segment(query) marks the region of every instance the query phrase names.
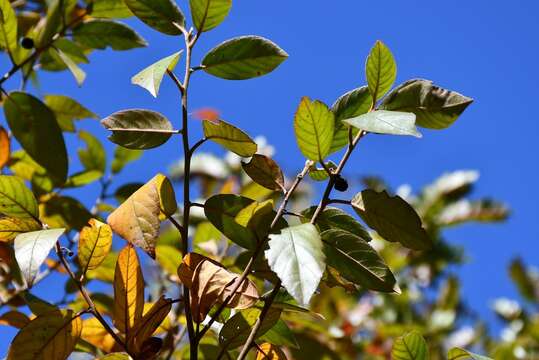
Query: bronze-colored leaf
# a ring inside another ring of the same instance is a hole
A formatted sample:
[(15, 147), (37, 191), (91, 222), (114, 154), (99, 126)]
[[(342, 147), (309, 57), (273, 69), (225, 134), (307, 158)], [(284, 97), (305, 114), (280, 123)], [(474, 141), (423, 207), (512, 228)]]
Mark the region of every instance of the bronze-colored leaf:
[(270, 158), (260, 154), (255, 154), (248, 163), (241, 162), (243, 169), (252, 180), (262, 186), (271, 190), (280, 191), (284, 191), (284, 179), (282, 171), (275, 161)]
[(283, 351), (278, 347), (275, 345), (268, 343), (262, 343), (258, 348), (258, 350), (256, 360), (286, 360), (287, 358)]
[(141, 321), (143, 315), (144, 301), (144, 280), (136, 251), (130, 244), (120, 252), (116, 266), (114, 280), (114, 301), (113, 320), (114, 324), (119, 331), (125, 334), (128, 343), (132, 339), (134, 327)]
[(131, 338), (130, 348), (134, 349), (136, 353), (141, 351), (146, 340), (150, 338), (159, 327), (161, 323), (165, 320), (171, 309), (172, 304), (171, 300), (161, 296), (157, 302), (145, 313), (141, 320), (136, 323), (133, 331), (133, 335)]
[(8, 161), (10, 157), (10, 139), (6, 130), (4, 127), (0, 126), (0, 168), (4, 167)]
[(12, 310), (5, 313), (0, 316), (0, 325), (5, 325), (14, 327), (20, 329), (27, 325), (30, 321), (30, 320), (27, 315), (15, 310)]
[(82, 329), (81, 338), (87, 342), (95, 346), (105, 352), (111, 352), (116, 344), (114, 339), (103, 326), (96, 318), (92, 317), (83, 321), (83, 327)]

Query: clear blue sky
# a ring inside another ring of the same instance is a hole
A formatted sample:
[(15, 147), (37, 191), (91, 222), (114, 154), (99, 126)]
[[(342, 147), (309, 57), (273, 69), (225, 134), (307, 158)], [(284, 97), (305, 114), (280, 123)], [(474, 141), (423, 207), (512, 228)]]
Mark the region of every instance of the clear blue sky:
[[(514, 255), (521, 254), (527, 263), (539, 265), (539, 229), (536, 225), (539, 215), (537, 186), (539, 143), (539, 120), (536, 115), (539, 47), (539, 1), (508, 1), (368, 1), (348, 0), (330, 1), (310, 0), (238, 1), (224, 24), (202, 37), (194, 56), (196, 64), (212, 46), (233, 36), (255, 34), (270, 38), (291, 55), (276, 71), (262, 78), (238, 82), (225, 81), (197, 72), (192, 79), (192, 108), (209, 106), (220, 109), (223, 117), (255, 136), (263, 133), (278, 150), (274, 158), (289, 172), (295, 172), (304, 164), (295, 142), (292, 125), (294, 111), (301, 97), (306, 95), (330, 104), (341, 94), (364, 83), (364, 59), (375, 40), (383, 40), (394, 52), (398, 65), (397, 83), (415, 77), (423, 77), (474, 98), (475, 102), (450, 129), (443, 131), (423, 131), (423, 139), (383, 136), (366, 138), (348, 166), (348, 174), (381, 174), (394, 186), (407, 182), (417, 189), (445, 171), (460, 169), (477, 169), (482, 174), (475, 195), (490, 195), (509, 204), (513, 212), (509, 221), (500, 225), (469, 225), (446, 233), (449, 240), (464, 246), (471, 260), (459, 270), (468, 303), (482, 315), (489, 315), (488, 302), (499, 296), (517, 296), (505, 268)], [(103, 51), (92, 54), (86, 83), (79, 89), (68, 74), (48, 74), (43, 77), (43, 93), (68, 93), (103, 117), (117, 110), (139, 107), (161, 111), (178, 125), (179, 109), (176, 90), (166, 81), (157, 101), (143, 90), (130, 84), (130, 77), (147, 65), (178, 50), (181, 39), (161, 35), (132, 19), (130, 24), (150, 42), (149, 48), (126, 52)], [(147, 152), (137, 166), (130, 168), (122, 179), (146, 180), (158, 171), (166, 171), (169, 164), (180, 156), (178, 141), (171, 141), (164, 146)], [(105, 138), (105, 130), (88, 120), (78, 124)], [(13, 333), (0, 327), (0, 354), (4, 353), (7, 341)], [(75, 157), (78, 141), (73, 136), (68, 140), (71, 156)], [(90, 187), (85, 201), (91, 202), (97, 194), (97, 187)], [(38, 293), (50, 292), (50, 285), (38, 287)], [(185, 8), (187, 1), (181, 1), (179, 5)], [(0, 63), (7, 70), (8, 63)]]

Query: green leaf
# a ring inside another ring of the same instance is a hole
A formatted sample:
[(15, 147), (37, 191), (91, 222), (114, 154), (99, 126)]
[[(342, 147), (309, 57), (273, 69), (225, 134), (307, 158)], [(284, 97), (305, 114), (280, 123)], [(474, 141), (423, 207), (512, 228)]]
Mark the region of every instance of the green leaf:
[(69, 176), (65, 184), (64, 183), (64, 188), (70, 188), (81, 187), (96, 181), (103, 176), (103, 172), (96, 170), (85, 170), (78, 172)]
[(427, 344), (423, 337), (419, 333), (412, 331), (397, 339), (394, 342), (391, 355), (393, 360), (428, 360), (429, 356)]
[(158, 241), (156, 248), (156, 261), (167, 274), (173, 277), (176, 277), (178, 267), (180, 266), (183, 257), (182, 254), (176, 247), (168, 245), (160, 245)]
[(9, 0), (0, 0), (0, 47), (6, 49), (14, 63), (17, 59), (17, 50), (18, 46), (17, 37), (17, 18)]
[(20, 234), (15, 238), (14, 245), (15, 256), (22, 274), (29, 288), (31, 288), (39, 272), (40, 267), (47, 257), (50, 251), (54, 246), (56, 242), (63, 234), (66, 229), (50, 229)]
[[(372, 98), (367, 86), (362, 86), (346, 93), (337, 99), (330, 109), (334, 113), (335, 119), (335, 127), (333, 140), (330, 153), (340, 150), (343, 147), (348, 144), (348, 127), (341, 120), (352, 118), (367, 113), (372, 105)], [(356, 129), (353, 134), (357, 133)]]
[[(219, 333), (219, 342), (221, 346), (231, 350), (244, 344), (248, 338), (252, 328), (259, 317), (262, 310), (255, 308), (251, 308), (238, 312), (227, 321), (221, 329)], [(263, 335), (275, 325), (279, 319), (281, 314), (281, 310), (272, 308), (270, 308), (255, 336), (256, 339)]]
[(113, 174), (119, 173), (127, 164), (136, 160), (140, 158), (143, 152), (140, 150), (133, 150), (125, 148), (121, 146), (116, 146), (114, 153), (114, 157), (111, 166), (111, 170)]
[(15, 176), (4, 175), (0, 175), (0, 212), (4, 215), (10, 217), (22, 219), (33, 219), (35, 220), (39, 218), (39, 213), (37, 201), (32, 193), (25, 185), (22, 179)]
[(0, 242), (10, 242), (19, 234), (28, 232), (38, 230), (42, 228), (41, 224), (32, 218), (17, 218), (4, 216), (0, 216)]
[(314, 161), (323, 161), (326, 156), (330, 153), (334, 132), (334, 115), (325, 104), (317, 100), (312, 101), (307, 97), (303, 97), (296, 112), (294, 120), (294, 128), (297, 142), (301, 152), (307, 158)]
[(44, 203), (40, 205), (41, 219), (52, 228), (65, 228), (68, 230), (75, 230), (80, 231), (88, 222), (92, 216), (92, 215), (84, 205), (77, 200), (71, 197), (54, 195)]
[(175, 67), (179, 59), (180, 55), (182, 51), (180, 51), (162, 59), (151, 65), (132, 77), (131, 82), (144, 88), (150, 92), (154, 97), (157, 97), (159, 90), (163, 77), (167, 71), (172, 71)]
[[(364, 241), (369, 242), (372, 240), (367, 230), (353, 217), (341, 209), (335, 207), (327, 206), (320, 214), (316, 221), (316, 225), (322, 231), (333, 229), (339, 229), (344, 230), (362, 238)], [(306, 217), (304, 221), (307, 221), (311, 219), (317, 207), (313, 206), (301, 212), (301, 214)]]
[(73, 132), (75, 131), (74, 120), (79, 120), (88, 118), (97, 119), (97, 115), (86, 108), (75, 100), (69, 97), (61, 95), (45, 95), (44, 100), (45, 104), (54, 112), (57, 121), (60, 127), (64, 131)]
[(256, 36), (243, 36), (228, 40), (220, 44), (208, 52), (202, 60), (202, 64), (206, 72), (220, 78), (232, 80), (241, 80), (248, 79), (264, 75), (272, 71), (284, 61), (289, 55), (270, 40)]
[(53, 42), (52, 47), (44, 51), (42, 56), (40, 58), (40, 65), (43, 70), (52, 71), (64, 71), (67, 67), (63, 60), (60, 57), (55, 49), (59, 49), (77, 64), (82, 63), (89, 63), (89, 61), (81, 46), (66, 38), (60, 38)]
[(379, 192), (369, 189), (367, 189), (356, 195), (352, 200), (352, 205), (354, 209), (365, 222), (368, 226), (377, 231), (378, 234), (386, 240), (392, 242), (399, 242), (403, 245), (411, 249), (420, 250), (425, 250), (430, 248), (432, 244), (430, 237), (422, 226), (421, 220), (413, 208), (404, 200), (398, 196), (390, 197), (386, 191)]
[(110, 19), (119, 18), (128, 18), (134, 15), (125, 4), (123, 0), (93, 0), (93, 7), (92, 11), (91, 16), (97, 18), (112, 18)]
[(533, 278), (527, 270), (524, 264), (520, 258), (515, 258), (511, 263), (509, 269), (509, 274), (512, 280), (517, 287), (521, 296), (525, 299), (531, 302), (539, 302), (539, 281), (533, 279)]
[(308, 223), (290, 227), (281, 230), (280, 234), (270, 234), (268, 243), (269, 247), (265, 252), (266, 258), (270, 267), (278, 276), (281, 280), (285, 288), (294, 298), (301, 305), (307, 305), (318, 286), (326, 265), (325, 262), (325, 256), (322, 251), (323, 246), (319, 232), (314, 225)]
[(299, 346), (293, 332), (288, 326), (284, 320), (279, 319), (277, 323), (265, 334), (261, 338), (262, 341), (268, 342), (274, 345), (280, 346), (284, 346), (294, 348), (299, 348)]
[(443, 129), (448, 127), (455, 122), (462, 113), (474, 100), (456, 92), (439, 87), (429, 80), (419, 79), (414, 79), (405, 82), (394, 89), (382, 102), (379, 108), (387, 110), (411, 112), (416, 113), (416, 124), (419, 126), (432, 129)]
[(67, 153), (61, 130), (57, 123), (53, 112), (44, 104), (38, 99), (24, 92), (12, 92), (5, 101), (4, 106), (4, 110), (7, 121), (13, 134), (27, 153), (38, 163), (42, 166), (60, 183), (64, 183), (67, 177), (68, 168)]
[(180, 35), (182, 33), (178, 26), (185, 27), (185, 18), (181, 11), (174, 1), (170, 0), (124, 0), (125, 3), (135, 16), (136, 16), (147, 25), (160, 32), (170, 35)]
[(373, 99), (373, 103), (382, 97), (392, 86), (396, 78), (396, 74), (397, 70), (395, 61), (393, 55), (387, 46), (380, 41), (377, 41), (371, 50), (366, 62), (366, 76), (370, 93)]
[(220, 231), (233, 242), (246, 249), (254, 249), (257, 239), (254, 231), (238, 223), (237, 217), (241, 210), (256, 202), (245, 197), (231, 194), (219, 194), (211, 197), (204, 203), (204, 213), (208, 220)]
[(113, 132), (111, 136), (109, 136), (109, 140), (116, 144), (120, 145), (129, 149), (150, 149), (162, 145), (170, 138), (172, 134), (178, 133), (167, 118), (160, 113), (148, 110), (138, 109), (130, 109), (117, 112), (100, 121), (105, 128)]
[(460, 348), (456, 347), (451, 349), (448, 352), (448, 360), (492, 360), (491, 358), (473, 353), (467, 350)]
[(254, 154), (249, 163), (242, 162), (242, 167), (249, 177), (258, 184), (268, 189), (278, 191), (284, 191), (284, 177), (282, 172), (277, 163), (270, 158), (260, 154)]
[(349, 119), (342, 120), (346, 123), (358, 129), (367, 131), (373, 133), (399, 135), (410, 135), (420, 138), (423, 136), (416, 130), (415, 123), (416, 116), (412, 113), (381, 110), (377, 110)]
[(64, 53), (60, 50), (56, 48), (53, 49), (56, 50), (57, 54), (70, 71), (74, 77), (79, 87), (82, 86), (83, 83), (86, 77), (86, 73), (76, 64), (76, 62), (71, 59), (68, 55)]
[(231, 152), (233, 152), (242, 157), (249, 157), (254, 155), (257, 150), (257, 144), (244, 132), (238, 128), (222, 120), (217, 123), (209, 121), (203, 121), (203, 131), (205, 137), (221, 145)]
[(232, 0), (190, 0), (189, 2), (191, 11), (192, 21), (198, 31), (203, 32), (208, 31), (214, 28), (224, 21), (230, 11), (232, 4)]
[(79, 137), (86, 145), (86, 149), (80, 148), (77, 150), (79, 158), (86, 170), (96, 170), (104, 174), (106, 167), (106, 153), (104, 148), (100, 141), (90, 133), (86, 131), (79, 131)]
[(114, 50), (126, 50), (148, 46), (146, 41), (130, 27), (122, 23), (103, 19), (92, 19), (85, 22), (73, 30), (73, 36), (75, 41), (86, 47), (97, 49), (103, 49), (110, 47)]
[(341, 276), (347, 280), (370, 290), (386, 292), (400, 292), (394, 276), (383, 260), (369, 244), (362, 238), (344, 230), (338, 229), (331, 229), (321, 233), (328, 265), (333, 267), (338, 270)]
[(134, 192), (144, 185), (144, 183), (129, 183), (121, 186), (115, 191), (114, 196), (118, 202), (118, 203), (122, 203), (128, 199)]

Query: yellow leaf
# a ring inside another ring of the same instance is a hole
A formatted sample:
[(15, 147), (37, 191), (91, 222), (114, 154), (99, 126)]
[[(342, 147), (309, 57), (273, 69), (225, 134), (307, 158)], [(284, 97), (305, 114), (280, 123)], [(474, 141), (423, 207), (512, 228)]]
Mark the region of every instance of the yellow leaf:
[(27, 315), (24, 314), (18, 311), (13, 310), (5, 313), (0, 316), (0, 325), (6, 325), (21, 329), (22, 328), (30, 322), (30, 320)]
[(85, 274), (87, 270), (92, 270), (98, 267), (104, 260), (110, 251), (112, 243), (112, 231), (110, 226), (95, 219), (90, 219), (89, 224), (82, 229), (80, 233), (78, 248), (78, 257), (80, 265), (83, 270), (83, 274)]
[[(231, 293), (232, 289), (239, 280), (240, 276), (227, 270), (219, 263), (211, 259), (196, 253), (190, 253), (185, 256), (182, 263), (178, 269), (178, 275), (182, 283), (191, 290), (191, 308), (193, 315), (193, 320), (198, 323), (202, 322), (213, 305), (217, 303), (222, 303)], [(256, 287), (250, 280), (246, 279), (227, 305), (227, 307), (238, 309), (245, 309), (254, 305), (258, 299), (259, 295)]]
[(55, 311), (46, 313), (39, 316), (34, 319), (19, 332), (14, 339), (10, 347), (7, 360), (34, 360), (38, 359), (51, 360), (65, 360), (73, 350), (81, 334), (82, 326), (82, 321), (80, 317), (75, 315), (71, 310), (57, 310)]
[(142, 344), (155, 333), (163, 321), (165, 320), (171, 309), (172, 304), (171, 300), (162, 296), (144, 315), (140, 321), (136, 323), (135, 327), (132, 332), (131, 341), (128, 346), (138, 353), (142, 348)]
[(42, 228), (38, 222), (31, 218), (22, 218), (0, 217), (0, 241), (8, 242), (12, 241), (15, 237), (21, 233), (29, 232), (38, 230)]
[(261, 345), (260, 344), (257, 354), (256, 360), (286, 360), (287, 358), (283, 351), (279, 348), (276, 346), (269, 343), (265, 343)]
[(149, 255), (155, 259), (155, 246), (157, 238), (159, 234), (160, 218), (172, 215), (176, 210), (176, 204), (174, 192), (170, 181), (163, 174), (158, 174), (152, 179), (136, 191), (123, 203), (113, 212), (109, 216), (107, 221), (116, 233), (131, 243), (141, 248)]
[(114, 280), (114, 301), (113, 320), (114, 324), (118, 330), (126, 335), (127, 342), (131, 339), (132, 330), (141, 319), (143, 314), (144, 302), (144, 281), (136, 251), (130, 244), (120, 252), (116, 266)]
[(114, 347), (116, 343), (114, 339), (97, 319), (92, 317), (83, 321), (83, 325), (82, 329), (81, 338), (87, 342), (106, 352), (110, 352)]
[(261, 203), (254, 201), (249, 205), (238, 212), (235, 218), (236, 222), (242, 226), (247, 227), (251, 219), (257, 214), (261, 215), (269, 213), (273, 210), (273, 200), (267, 200)]

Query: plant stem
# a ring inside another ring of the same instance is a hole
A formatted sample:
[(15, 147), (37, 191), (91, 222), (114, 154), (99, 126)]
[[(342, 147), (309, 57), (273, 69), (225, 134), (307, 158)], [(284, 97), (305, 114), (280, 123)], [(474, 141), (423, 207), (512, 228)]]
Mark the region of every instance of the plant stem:
[[(322, 212), (329, 202), (331, 192), (333, 189), (335, 182), (335, 177), (339, 175), (345, 166), (358, 142), (367, 133), (363, 131), (360, 131), (349, 144), (337, 168), (330, 177), (322, 198), (319, 203), (317, 208), (311, 219), (310, 223), (314, 224)], [(280, 279), (275, 286), (270, 296), (264, 305), (264, 307), (259, 317), (250, 332), (248, 339), (245, 343), (240, 354), (236, 360), (244, 360), (251, 347), (251, 343), (255, 340), (255, 337), (266, 315), (270, 308), (281, 285)]]
[[(259, 242), (253, 253), (253, 255), (250, 259), (243, 272), (228, 296), (219, 307), (210, 320), (200, 332), (198, 335), (198, 340), (200, 340), (223, 311), (249, 274), (254, 264), (255, 260), (263, 249), (268, 239), (267, 238), (260, 242)], [(294, 192), (307, 173), (312, 163), (308, 160), (303, 170), (297, 175), (295, 180), (287, 192), (270, 226), (269, 230), (273, 229), (285, 212), (286, 208), (291, 196)]]

